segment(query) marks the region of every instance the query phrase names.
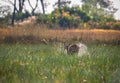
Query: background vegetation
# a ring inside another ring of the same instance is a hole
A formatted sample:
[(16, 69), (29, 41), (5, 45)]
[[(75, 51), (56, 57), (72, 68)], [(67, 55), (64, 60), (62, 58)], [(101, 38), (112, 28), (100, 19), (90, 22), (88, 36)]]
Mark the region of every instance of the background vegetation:
[(46, 9), (49, 4), (47, 4), (47, 1), (40, 0), (41, 5), (43, 13), (37, 12), (34, 11), (39, 7), (38, 3), (39, 4), (38, 0), (35, 0), (35, 5), (34, 7), (30, 0), (28, 0), (28, 2), (29, 6), (31, 7), (31, 11), (28, 11), (28, 9), (24, 9), (25, 4), (27, 1), (25, 0), (21, 0), (15, 1), (17, 0), (11, 1), (12, 0), (7, 0), (5, 1), (13, 6), (13, 12), (9, 11), (12, 9), (8, 6), (10, 5), (0, 5), (0, 15), (2, 16), (0, 19), (0, 26), (3, 27), (7, 27), (9, 24), (16, 25), (16, 22), (21, 22), (25, 20), (25, 19), (29, 17), (36, 16), (36, 21), (35, 23), (39, 24), (43, 24), (47, 25), (47, 28), (55, 28), (55, 29), (59, 27), (61, 29), (77, 29), (75, 28), (84, 29), (91, 29), (95, 28), (100, 29), (112, 29), (119, 30), (120, 24), (120, 22), (114, 19), (114, 13), (118, 10), (112, 5), (114, 4), (110, 1), (94, 0), (82, 0), (82, 4), (81, 7), (78, 5), (70, 7), (71, 1), (69, 0), (59, 0), (52, 6), (54, 6), (54, 10), (49, 14), (46, 13)]

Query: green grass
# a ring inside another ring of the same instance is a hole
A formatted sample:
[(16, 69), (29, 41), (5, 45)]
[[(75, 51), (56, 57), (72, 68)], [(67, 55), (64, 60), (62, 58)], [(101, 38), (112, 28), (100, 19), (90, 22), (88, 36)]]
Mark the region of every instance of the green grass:
[(62, 50), (61, 52), (57, 50), (57, 46), (51, 45), (44, 45), (38, 44), (34, 45), (16, 44), (9, 45), (11, 44), (1, 44), (0, 47), (0, 83), (120, 83), (120, 45), (116, 46), (110, 45), (90, 45), (89, 44), (88, 49), (90, 52), (90, 57), (88, 56), (79, 57), (73, 56), (67, 56)]

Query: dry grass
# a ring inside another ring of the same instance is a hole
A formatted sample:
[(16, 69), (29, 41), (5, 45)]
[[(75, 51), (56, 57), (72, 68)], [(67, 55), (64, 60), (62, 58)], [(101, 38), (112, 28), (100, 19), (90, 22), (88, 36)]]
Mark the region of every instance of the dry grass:
[(9, 30), (7, 29), (0, 29), (0, 44), (9, 34)]
[(82, 41), (87, 43), (91, 42), (90, 43), (94, 42), (99, 43), (118, 43), (116, 44), (120, 43), (120, 31), (116, 30), (101, 30), (101, 29), (83, 30), (76, 29), (72, 30), (51, 30), (44, 28), (44, 29), (40, 27), (45, 27), (44, 25), (42, 26), (35, 26), (34, 28), (34, 25), (30, 26), (31, 25), (27, 25), (24, 27), (19, 27), (3, 29), (0, 29), (0, 42), (5, 43), (12, 43), (16, 42), (25, 43), (39, 43), (44, 42), (42, 43), (57, 42), (65, 42)]

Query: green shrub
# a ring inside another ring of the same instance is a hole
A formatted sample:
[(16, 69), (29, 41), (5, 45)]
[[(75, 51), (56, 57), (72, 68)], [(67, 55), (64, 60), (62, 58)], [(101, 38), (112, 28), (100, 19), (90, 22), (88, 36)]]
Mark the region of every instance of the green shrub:
[(120, 22), (116, 22), (113, 26), (113, 29), (118, 30), (120, 30)]
[(24, 20), (24, 19), (29, 17), (30, 16), (32, 15), (27, 11), (23, 12), (25, 13), (16, 13), (15, 20), (19, 21), (20, 20)]
[(36, 19), (37, 23), (47, 23), (47, 19), (44, 15), (40, 15), (37, 19), (37, 21)]
[(40, 24), (44, 24), (47, 25), (48, 28), (52, 28), (55, 22), (54, 21), (54, 17), (53, 19), (51, 14), (46, 15), (40, 14), (38, 18), (37, 17), (36, 22)]
[(63, 29), (68, 28), (77, 28), (80, 24), (84, 22), (88, 22), (90, 19), (90, 17), (83, 11), (78, 7), (74, 7), (70, 8), (65, 6), (66, 7), (63, 7), (62, 11), (62, 15), (61, 17), (58, 9), (56, 9), (52, 12), (53, 22), (56, 23), (61, 27), (63, 27)]
[(8, 16), (0, 18), (0, 28), (3, 27), (7, 27), (10, 23), (10, 16), (8, 14)]
[(60, 17), (59, 24), (61, 27), (70, 27), (72, 22), (72, 18), (70, 17), (62, 17), (61, 19)]

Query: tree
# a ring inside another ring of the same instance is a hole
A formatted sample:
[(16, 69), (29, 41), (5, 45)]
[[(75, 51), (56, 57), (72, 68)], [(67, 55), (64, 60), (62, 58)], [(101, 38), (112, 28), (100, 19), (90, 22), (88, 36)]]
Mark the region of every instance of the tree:
[(2, 4), (0, 4), (0, 27), (5, 27), (9, 24), (10, 16), (11, 9), (10, 6)]
[[(23, 10), (24, 4), (26, 0), (13, 0), (15, 1), (11, 0), (1, 0), (13, 6), (12, 18), (11, 23), (13, 26), (14, 24), (14, 22), (16, 14), (20, 14), (18, 15), (21, 16), (23, 12)], [(18, 2), (18, 7), (17, 5)], [(23, 19), (22, 18), (22, 20), (23, 20)]]
[(31, 0), (28, 0), (28, 2), (31, 8), (32, 8), (32, 12), (31, 12), (33, 16), (35, 13), (35, 11), (38, 6), (38, 0), (36, 0), (36, 3), (34, 7), (32, 5), (30, 1)]
[(69, 7), (66, 6), (62, 7), (62, 12), (61, 10), (62, 14), (62, 18), (59, 13), (59, 9), (56, 9), (52, 12), (53, 22), (59, 24), (59, 27), (60, 25), (63, 29), (70, 28), (68, 29), (72, 28), (76, 28), (80, 25), (82, 25), (82, 23), (85, 23), (89, 21), (90, 19), (90, 18), (84, 11), (83, 12), (79, 6), (75, 7)]
[(71, 1), (61, 0), (63, 1), (59, 0), (53, 5), (56, 6), (57, 5), (60, 15), (61, 18), (62, 16), (62, 10), (64, 6), (69, 6), (67, 5), (71, 3)]
[(11, 11), (11, 10), (10, 6), (6, 5), (4, 5), (0, 4), (0, 16), (3, 17), (7, 16)]
[(60, 15), (60, 18), (62, 16), (61, 5), (61, 0), (58, 0), (58, 7)]
[[(16, 4), (17, 4), (18, 2), (18, 6), (16, 5), (15, 8), (16, 11), (21, 13), (23, 10), (24, 4), (26, 0), (16, 0)], [(15, 1), (11, 0), (1, 0), (13, 6), (14, 8), (14, 5)]]
[(45, 8), (43, 0), (40, 0), (42, 8), (43, 14), (45, 14)]
[(90, 15), (92, 19), (93, 18), (95, 21), (100, 20), (101, 17), (107, 17), (105, 16), (109, 17), (113, 17), (114, 13), (118, 10), (111, 5), (114, 4), (110, 1), (108, 0), (82, 0), (83, 4), (82, 8), (83, 10), (84, 11)]
[(19, 6), (19, 11), (17, 12), (22, 13), (23, 8), (25, 0), (18, 0)]
[(12, 16), (12, 20), (11, 24), (14, 25), (15, 16), (16, 6), (16, 0), (14, 0), (14, 7)]

